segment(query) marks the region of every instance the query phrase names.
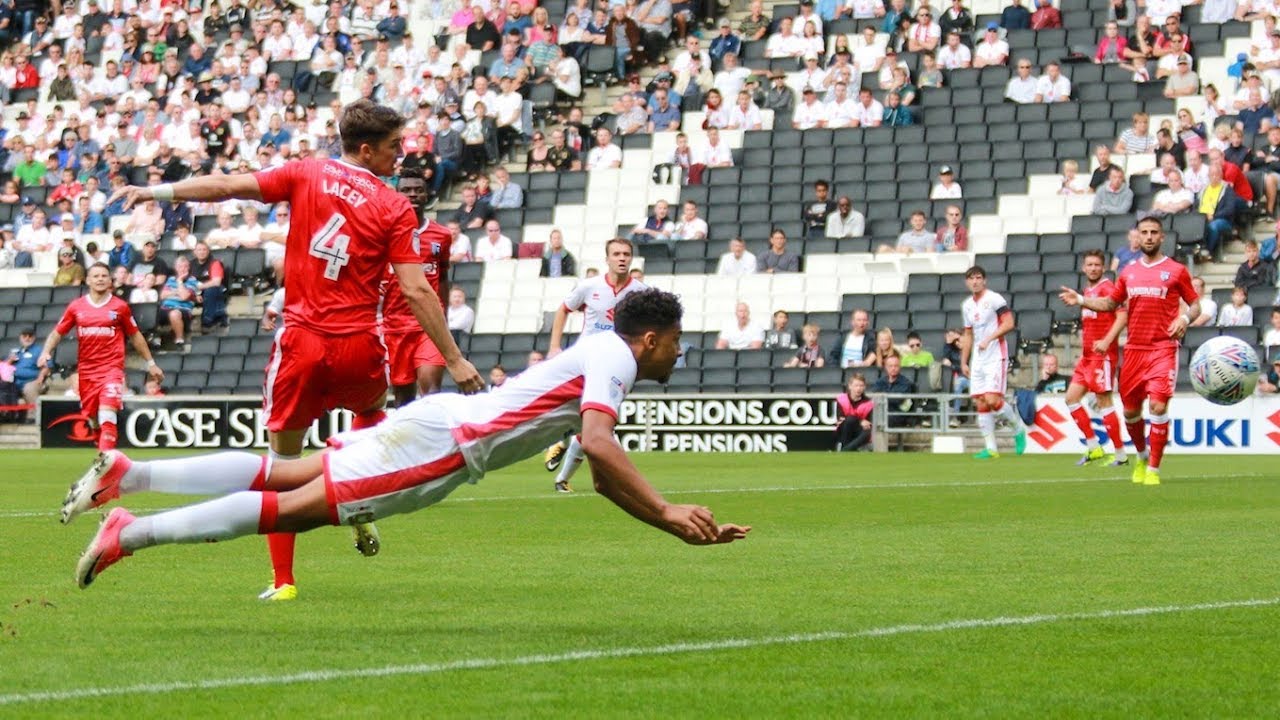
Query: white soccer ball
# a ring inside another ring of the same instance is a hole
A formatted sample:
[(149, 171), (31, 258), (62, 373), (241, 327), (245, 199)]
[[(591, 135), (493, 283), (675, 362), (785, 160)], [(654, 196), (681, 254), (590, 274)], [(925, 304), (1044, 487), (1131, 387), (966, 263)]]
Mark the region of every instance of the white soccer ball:
[(1221, 405), (1230, 405), (1238, 403), (1254, 393), (1259, 373), (1259, 358), (1253, 347), (1240, 339), (1228, 336), (1212, 337), (1196, 350), (1190, 363), (1190, 377), (1193, 388), (1198, 394), (1213, 403)]

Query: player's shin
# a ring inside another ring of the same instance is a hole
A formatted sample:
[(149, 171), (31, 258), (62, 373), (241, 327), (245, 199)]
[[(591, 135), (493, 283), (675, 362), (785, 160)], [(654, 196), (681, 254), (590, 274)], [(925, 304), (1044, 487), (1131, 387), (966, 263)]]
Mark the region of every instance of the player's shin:
[(977, 418), (977, 422), (985, 443), (985, 448), (990, 452), (997, 452), (995, 429), (996, 419), (993, 412), (979, 410)]
[(1076, 403), (1066, 406), (1075, 423), (1080, 430), (1085, 440), (1087, 448), (1092, 450), (1100, 446), (1092, 427), (1091, 420), (1088, 411), (1081, 405)]
[(584, 457), (583, 449), (578, 435), (574, 435), (571, 439), (562, 462), (556, 480), (556, 484), (568, 482), (582, 464)]
[(1104, 426), (1114, 449), (1114, 454), (1117, 461), (1122, 461), (1126, 459), (1127, 455), (1123, 439), (1121, 435), (1120, 422), (1120, 414), (1115, 406), (1111, 406), (1102, 409), (1101, 413)]
[[(295, 579), (293, 573), (296, 539), (295, 535), (291, 533), (269, 533), (266, 538), (273, 571), (273, 587), (277, 588), (287, 585), (295, 585)], [(274, 459), (281, 460), (297, 459), (301, 454), (285, 454), (271, 450), (269, 456)]]
[(97, 439), (97, 447), (100, 453), (116, 448), (118, 440), (117, 415), (116, 410), (102, 409), (98, 412), (99, 433)]
[(1148, 470), (1154, 472), (1159, 472), (1162, 456), (1168, 440), (1170, 423), (1168, 415), (1153, 415), (1150, 419), (1150, 428)]
[(998, 406), (994, 408), (996, 414), (1005, 419), (1009, 426), (1017, 432), (1025, 431), (1025, 424), (1012, 403), (1007, 402), (1000, 400)]
[(239, 492), (209, 501), (137, 519), (121, 532), (120, 543), (124, 550), (131, 552), (155, 545), (182, 543), (198, 543), (220, 541), (267, 531), (275, 527), (278, 504), (276, 492)]
[(240, 491), (261, 489), (270, 471), (271, 459), (247, 452), (233, 451), (200, 456), (143, 462), (135, 461), (120, 481), (122, 494), (145, 491), (152, 491), (172, 494), (223, 495)]
[(1126, 417), (1125, 424), (1129, 436), (1134, 445), (1135, 450), (1140, 457), (1147, 458), (1146, 423), (1140, 416), (1135, 420), (1131, 420)]

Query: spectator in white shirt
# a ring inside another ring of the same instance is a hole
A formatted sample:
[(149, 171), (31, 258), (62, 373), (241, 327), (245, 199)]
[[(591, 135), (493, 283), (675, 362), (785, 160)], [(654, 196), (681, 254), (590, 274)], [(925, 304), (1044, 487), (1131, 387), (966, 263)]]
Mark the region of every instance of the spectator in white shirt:
[(742, 90), (747, 78), (752, 74), (749, 69), (739, 65), (737, 55), (729, 51), (723, 56), (721, 69), (714, 77), (714, 87), (720, 91), (725, 98), (735, 97)]
[(972, 54), (968, 47), (960, 43), (960, 36), (958, 32), (953, 31), (948, 33), (945, 45), (937, 53), (937, 59), (939, 66), (947, 70), (952, 70), (972, 67)]
[(908, 30), (907, 44), (905, 48), (906, 52), (917, 53), (925, 51), (937, 51), (941, 36), (941, 27), (932, 20), (932, 11), (928, 5), (923, 5), (916, 11), (916, 21)]
[(865, 231), (865, 217), (859, 212), (852, 208), (851, 199), (847, 196), (840, 196), (837, 201), (837, 210), (828, 215), (825, 232), (825, 238), (845, 238), (862, 237)]
[(793, 128), (803, 130), (825, 127), (827, 122), (825, 106), (818, 102), (816, 91), (813, 87), (806, 87), (803, 91), (802, 100), (793, 111), (792, 120)]
[(999, 25), (995, 22), (989, 22), (986, 27), (983, 41), (978, 44), (974, 54), (973, 66), (977, 68), (992, 66), (1001, 66), (1007, 63), (1009, 52), (1008, 43), (999, 38)]
[(488, 220), (485, 226), (485, 235), (476, 241), (473, 253), (476, 261), (488, 262), (513, 258), (514, 247), (510, 238), (502, 234), (500, 225), (497, 220)]
[(1167, 188), (1156, 193), (1152, 206), (1152, 214), (1159, 216), (1176, 214), (1186, 212), (1191, 208), (1194, 201), (1194, 194), (1183, 185), (1181, 172), (1175, 168), (1166, 172)]
[(750, 309), (748, 305), (740, 302), (736, 305), (734, 321), (730, 323), (729, 327), (721, 331), (716, 344), (716, 350), (736, 350), (759, 349), (763, 346), (764, 336), (764, 328), (752, 323), (750, 316)]
[(721, 255), (717, 267), (716, 274), (722, 276), (741, 276), (756, 273), (756, 257), (746, 249), (745, 242), (740, 238), (735, 238), (729, 241), (729, 251)]
[(833, 99), (826, 104), (827, 127), (834, 128), (855, 127), (862, 116), (858, 108), (858, 103), (848, 96), (846, 83), (840, 82), (835, 85)]
[(474, 259), (471, 252), (471, 242), (469, 237), (461, 232), (461, 225), (459, 221), (455, 220), (450, 220), (445, 224), (452, 237), (450, 248), (451, 252), (450, 259), (451, 263), (471, 262)]
[(794, 18), (790, 17), (784, 17), (779, 21), (778, 32), (768, 38), (764, 52), (764, 56), (768, 59), (785, 58), (789, 57), (798, 58), (804, 54), (805, 44), (803, 40), (793, 33)]
[(861, 73), (878, 72), (884, 63), (886, 56), (885, 48), (877, 39), (876, 31), (874, 26), (868, 26), (863, 29), (860, 46), (853, 50), (853, 63)]
[(683, 72), (688, 72), (695, 58), (701, 60), (701, 67), (711, 68), (711, 61), (707, 52), (701, 49), (701, 45), (697, 36), (690, 34), (685, 39), (685, 49), (678, 54), (671, 63), (670, 71), (677, 75)]
[(617, 168), (621, 167), (622, 153), (620, 147), (612, 143), (612, 133), (606, 128), (602, 127), (596, 130), (596, 145), (589, 151), (585, 167), (587, 171), (608, 168)]
[(1061, 72), (1058, 62), (1049, 62), (1045, 67), (1045, 74), (1038, 80), (1036, 89), (1035, 102), (1043, 102), (1047, 103), (1064, 102), (1070, 100), (1071, 88), (1071, 83)]
[(1078, 174), (1079, 167), (1077, 161), (1069, 159), (1062, 163), (1062, 182), (1058, 192), (1062, 195), (1068, 195), (1087, 194), (1092, 192), (1087, 177)]
[(859, 91), (859, 99), (855, 107), (857, 115), (857, 125), (861, 127), (879, 127), (883, 121), (884, 111), (883, 105), (874, 99), (871, 90), (864, 88)]
[(1217, 324), (1220, 327), (1248, 327), (1253, 325), (1253, 316), (1252, 307), (1247, 304), (1247, 290), (1243, 287), (1237, 286), (1232, 289), (1231, 304), (1222, 306), (1219, 312)]
[(939, 171), (939, 182), (934, 185), (929, 196), (931, 200), (953, 199), (962, 199), (962, 186), (957, 182), (955, 182), (953, 170), (949, 165), (943, 165)]
[(729, 110), (727, 129), (758, 130), (762, 129), (762, 118), (759, 110), (752, 101), (750, 94), (746, 91), (740, 91), (737, 95), (737, 104)]
[(699, 217), (697, 204), (692, 199), (683, 203), (681, 216), (676, 223), (671, 236), (673, 240), (706, 240), (709, 234), (709, 229), (707, 223)]
[(1022, 104), (1027, 104), (1035, 102), (1039, 85), (1037, 79), (1031, 76), (1032, 65), (1029, 59), (1024, 58), (1017, 60), (1016, 73), (1008, 82), (1006, 86), (1005, 97), (1015, 103)]
[(475, 320), (475, 313), (466, 303), (466, 292), (460, 287), (455, 286), (450, 290), (449, 299), (449, 304), (447, 312), (447, 325), (451, 331), (471, 333)]
[(725, 167), (732, 167), (734, 163), (730, 149), (720, 136), (717, 128), (707, 128), (706, 135), (706, 141), (699, 150), (698, 160), (708, 168)]

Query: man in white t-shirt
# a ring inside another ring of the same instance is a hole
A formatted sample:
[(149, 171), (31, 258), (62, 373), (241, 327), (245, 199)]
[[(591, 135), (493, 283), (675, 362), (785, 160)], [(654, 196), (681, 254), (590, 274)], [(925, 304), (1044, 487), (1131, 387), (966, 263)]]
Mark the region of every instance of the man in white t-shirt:
[(950, 31), (947, 36), (944, 46), (938, 50), (936, 58), (939, 66), (946, 70), (953, 70), (972, 67), (972, 54), (968, 47), (960, 43), (960, 36), (958, 32)]
[(706, 240), (709, 234), (709, 229), (706, 221), (698, 217), (698, 206), (694, 200), (686, 200), (682, 207), (682, 213), (675, 225), (672, 235), (672, 239), (679, 240)]
[(329, 440), (334, 447), (302, 459), (269, 461), (251, 452), (229, 452), (171, 460), (133, 461), (117, 450), (106, 454), (74, 485), (63, 505), (69, 519), (121, 495), (145, 491), (221, 496), (213, 500), (139, 518), (117, 506), (102, 523), (77, 564), (77, 582), (84, 589), (114, 563), (150, 546), (175, 543), (211, 543), (248, 535), (281, 531), (302, 532), (326, 525), (364, 523), (429, 507), (466, 483), (531, 456), (568, 429), (579, 426), (597, 490), (628, 513), (693, 545), (726, 543), (745, 538), (751, 528), (718, 523), (705, 506), (670, 504), (644, 479), (614, 436), (624, 400), (637, 380), (668, 381), (680, 352), (682, 306), (673, 294), (650, 290), (630, 296), (615, 309), (616, 330), (591, 337), (560, 355), (538, 363), (491, 392), (476, 395), (436, 394), (419, 398), (374, 427), (338, 434)]
[(735, 238), (729, 241), (729, 251), (720, 256), (717, 268), (716, 275), (737, 277), (756, 273), (756, 257), (746, 249), (745, 242), (740, 238)]
[(728, 52), (723, 56), (721, 71), (715, 74), (713, 83), (715, 88), (720, 91), (723, 98), (735, 98), (742, 89), (746, 80), (751, 74), (750, 69), (740, 66), (736, 53)]
[(746, 303), (740, 302), (735, 307), (735, 319), (726, 329), (722, 330), (716, 344), (716, 350), (754, 350), (759, 349), (763, 346), (764, 336), (764, 328), (752, 322), (750, 316), (750, 308)]
[(449, 304), (446, 312), (447, 324), (451, 331), (470, 333), (474, 327), (475, 317), (474, 310), (466, 304), (466, 294), (463, 288), (456, 286), (450, 289)]
[(861, 127), (878, 127), (883, 123), (884, 109), (881, 103), (875, 100), (870, 90), (865, 88), (859, 91), (859, 99), (855, 106), (857, 125)]
[(1033, 68), (1030, 60), (1023, 58), (1018, 60), (1015, 69), (1015, 75), (1006, 83), (1005, 98), (1015, 103), (1026, 104), (1036, 102), (1037, 91), (1039, 86), (1038, 79), (1030, 74)]
[(826, 103), (827, 127), (834, 128), (852, 127), (857, 125), (861, 115), (858, 109), (858, 103), (852, 98), (848, 96), (847, 87), (844, 83), (836, 83), (834, 90), (834, 96), (830, 102)]
[(596, 145), (590, 149), (584, 168), (589, 171), (598, 169), (617, 168), (621, 167), (622, 153), (620, 147), (612, 143), (612, 133), (605, 127), (596, 129)]
[(802, 100), (794, 109), (792, 117), (792, 127), (801, 131), (825, 126), (827, 121), (826, 108), (822, 103), (818, 102), (815, 89), (807, 86), (803, 91)]
[(965, 274), (966, 285), (971, 294), (962, 304), (964, 331), (960, 341), (961, 373), (970, 378), (970, 392), (978, 413), (978, 424), (986, 446), (973, 457), (980, 460), (998, 458), (995, 434), (996, 419), (1003, 418), (1014, 429), (1016, 453), (1023, 454), (1026, 446), (1026, 426), (1011, 403), (1005, 401), (1009, 360), (1007, 337), (1015, 328), (1014, 316), (1003, 297), (987, 288), (985, 269), (974, 265)]
[(1053, 103), (1070, 101), (1071, 84), (1068, 78), (1061, 74), (1060, 67), (1057, 62), (1049, 62), (1045, 67), (1045, 74), (1037, 82), (1035, 102)]
[(939, 182), (934, 185), (929, 196), (931, 200), (961, 199), (963, 197), (962, 186), (957, 182), (955, 182), (953, 169), (948, 165), (943, 165), (939, 171)]
[(514, 254), (514, 248), (512, 240), (508, 237), (502, 234), (500, 224), (497, 220), (490, 219), (486, 222), (484, 235), (476, 240), (474, 245), (473, 254), (476, 261), (485, 262), (491, 262), (512, 258)]
[(974, 53), (973, 67), (980, 68), (991, 66), (1000, 66), (1006, 64), (1009, 56), (1009, 44), (999, 37), (999, 24), (991, 21), (986, 27), (984, 38), (977, 46)]

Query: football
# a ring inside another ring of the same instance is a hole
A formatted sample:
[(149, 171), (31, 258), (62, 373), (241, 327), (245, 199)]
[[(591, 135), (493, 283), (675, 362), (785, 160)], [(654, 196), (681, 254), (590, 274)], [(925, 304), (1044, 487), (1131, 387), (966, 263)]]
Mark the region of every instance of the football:
[(1252, 395), (1255, 389), (1259, 372), (1259, 357), (1251, 345), (1237, 338), (1226, 336), (1213, 337), (1196, 349), (1190, 364), (1190, 377), (1193, 388), (1198, 394), (1211, 402), (1221, 405), (1233, 405)]

